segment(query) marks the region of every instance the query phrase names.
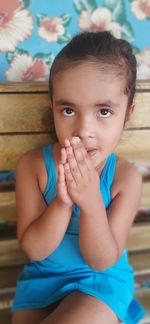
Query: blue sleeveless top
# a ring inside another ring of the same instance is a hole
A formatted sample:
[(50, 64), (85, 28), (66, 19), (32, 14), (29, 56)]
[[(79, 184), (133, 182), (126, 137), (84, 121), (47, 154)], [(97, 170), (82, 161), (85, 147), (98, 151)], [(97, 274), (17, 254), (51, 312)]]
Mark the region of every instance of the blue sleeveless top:
[[(56, 249), (47, 257), (40, 261), (30, 261), (25, 265), (17, 282), (16, 293), (13, 302), (12, 311), (23, 309), (32, 309), (45, 307), (64, 297), (73, 291), (78, 290), (86, 294), (91, 295), (107, 304), (114, 312), (118, 318), (126, 324), (133, 324), (138, 323), (140, 319), (144, 316), (145, 311), (134, 297), (134, 275), (132, 266), (128, 263), (128, 257), (126, 249), (124, 249), (121, 257), (113, 266), (103, 271), (92, 269), (86, 262), (82, 256), (79, 245), (79, 225), (80, 209), (75, 203), (72, 209), (72, 214), (71, 219), (63, 239)], [(43, 156), (48, 176), (47, 184), (43, 194), (43, 198), (48, 206), (53, 200), (57, 194), (57, 178), (53, 155), (53, 145), (51, 144), (43, 147)], [(114, 177), (116, 162), (116, 156), (113, 152), (107, 159), (104, 168), (100, 177), (100, 189), (106, 210), (111, 202), (111, 187)]]

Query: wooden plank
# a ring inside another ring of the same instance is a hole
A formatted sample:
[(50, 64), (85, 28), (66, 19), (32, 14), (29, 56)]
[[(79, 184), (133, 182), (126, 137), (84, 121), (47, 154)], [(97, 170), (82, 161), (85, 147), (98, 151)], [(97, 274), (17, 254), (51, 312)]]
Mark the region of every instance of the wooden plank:
[(136, 85), (136, 90), (137, 92), (150, 91), (150, 81), (148, 80), (137, 80)]
[(135, 98), (135, 109), (133, 114), (128, 124), (128, 127), (131, 128), (139, 128), (150, 127), (149, 107), (150, 105), (150, 92), (143, 92), (141, 93), (137, 92)]
[(150, 269), (150, 249), (146, 251), (144, 251), (130, 252), (129, 250), (129, 261), (133, 267), (133, 268), (137, 270), (135, 271), (139, 271), (141, 272), (144, 268), (144, 270), (146, 269)]
[(150, 129), (142, 129), (140, 130), (126, 131), (123, 136), (116, 150), (117, 153), (122, 157), (131, 161), (138, 162), (143, 162), (150, 164), (150, 140), (148, 140), (150, 137)]
[[(141, 289), (137, 289), (136, 292), (136, 296), (138, 300), (143, 306), (149, 315), (150, 316), (150, 288), (143, 288)], [(149, 321), (145, 323), (148, 323), (146, 324), (150, 323), (150, 319), (149, 317)], [(138, 323), (141, 324), (142, 324), (142, 322)], [(143, 322), (144, 324), (144, 319)]]
[(0, 289), (8, 287), (14, 287), (16, 286), (16, 282), (19, 276), (20, 272), (22, 268), (22, 265), (20, 265), (16, 266), (6, 267), (0, 268)]
[(11, 222), (16, 221), (16, 210), (15, 197), (15, 193), (13, 192), (0, 192), (0, 221), (4, 221)]
[(0, 93), (14, 93), (19, 92), (23, 93), (27, 92), (31, 93), (36, 92), (47, 92), (48, 90), (48, 81), (42, 82), (44, 81), (40, 82), (36, 81), (37, 82), (4, 82), (0, 83)]
[[(1, 155), (0, 164), (0, 170), (9, 170), (14, 169), (16, 164), (16, 160), (25, 152), (36, 147), (40, 147), (45, 144), (47, 144), (53, 141), (53, 133), (43, 134), (39, 134), (35, 133), (37, 134), (11, 135), (0, 136), (0, 157)], [(127, 131), (126, 134), (116, 150), (119, 155), (131, 161), (137, 161), (141, 162), (146, 161), (150, 162), (150, 141), (146, 140), (150, 137), (150, 130), (137, 130), (133, 131)]]
[(150, 209), (150, 182), (144, 182), (142, 186), (142, 195), (141, 200), (140, 207), (146, 209)]
[(131, 229), (130, 232), (127, 243), (127, 249), (131, 252), (142, 251), (146, 250), (150, 250), (150, 223), (145, 223), (147, 224), (134, 224)]
[(25, 263), (27, 260), (27, 258), (23, 252), (20, 248), (19, 244), (17, 239), (11, 239), (9, 240), (1, 240), (0, 243), (0, 267), (4, 267), (21, 265)]
[[(1, 82), (0, 85), (0, 92), (8, 93), (9, 92), (29, 92), (46, 91), (47, 93), (48, 87), (48, 81), (41, 81), (31, 82), (27, 81), (29, 82)], [(137, 92), (150, 91), (150, 81), (148, 80), (138, 80), (136, 83), (136, 90)]]
[[(14, 93), (16, 94), (10, 94), (0, 95), (1, 106), (0, 113), (0, 133), (5, 134), (11, 132), (18, 133), (23, 132), (27, 133), (34, 132), (48, 132), (54, 128), (53, 123), (52, 113), (50, 109), (50, 100), (48, 94), (42, 93), (24, 94), (20, 94)], [(11, 113), (11, 118), (9, 117)]]
[(39, 148), (47, 144), (52, 141), (52, 135), (48, 134), (31, 134), (29, 135), (20, 135), (0, 136), (0, 157), (1, 155), (0, 164), (0, 170), (8, 170), (15, 169), (16, 165), (16, 162), (21, 155), (27, 151), (34, 148)]

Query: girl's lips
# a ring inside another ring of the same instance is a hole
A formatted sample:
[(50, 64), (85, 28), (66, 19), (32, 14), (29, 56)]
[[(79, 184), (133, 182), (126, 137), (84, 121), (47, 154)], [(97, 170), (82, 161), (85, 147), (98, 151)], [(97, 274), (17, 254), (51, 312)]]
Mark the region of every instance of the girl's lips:
[(91, 150), (87, 150), (88, 155), (90, 156), (94, 156), (96, 154), (97, 150), (98, 149), (89, 149)]

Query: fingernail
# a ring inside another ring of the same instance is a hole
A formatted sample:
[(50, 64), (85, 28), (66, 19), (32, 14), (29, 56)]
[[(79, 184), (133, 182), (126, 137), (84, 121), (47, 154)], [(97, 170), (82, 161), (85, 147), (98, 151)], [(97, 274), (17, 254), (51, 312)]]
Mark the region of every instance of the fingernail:
[(74, 137), (71, 139), (71, 143), (76, 144), (80, 142), (80, 138), (78, 137)]

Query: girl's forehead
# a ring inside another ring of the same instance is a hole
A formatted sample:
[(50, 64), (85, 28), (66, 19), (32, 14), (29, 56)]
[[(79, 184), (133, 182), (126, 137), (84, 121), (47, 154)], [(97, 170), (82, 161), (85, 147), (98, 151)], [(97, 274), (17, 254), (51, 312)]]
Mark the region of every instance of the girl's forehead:
[(125, 81), (126, 77), (126, 70), (125, 68), (118, 65), (111, 64), (99, 62), (93, 62), (86, 61), (88, 62), (82, 62), (82, 63), (67, 67), (64, 69), (60, 71), (53, 76), (53, 81), (54, 83), (61, 80), (61, 81), (65, 80), (66, 82), (72, 78), (72, 80), (76, 80), (81, 81), (82, 79), (86, 79), (87, 77), (91, 78), (95, 78), (99, 79), (99, 82), (102, 78), (102, 81), (105, 80), (105, 82), (116, 79), (121, 79)]
[(84, 91), (87, 89), (92, 92), (101, 91), (102, 88), (104, 92), (107, 87), (107, 90), (111, 88), (122, 93), (126, 92), (125, 91), (126, 83), (125, 75), (116, 69), (109, 65), (100, 64), (95, 62), (86, 62), (72, 67), (71, 67), (56, 74), (53, 79), (53, 94), (56, 90), (58, 93), (65, 91), (70, 92), (74, 90), (80, 92), (81, 90)]

